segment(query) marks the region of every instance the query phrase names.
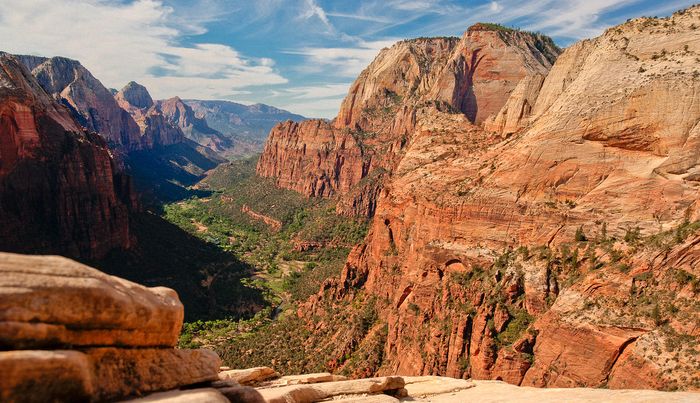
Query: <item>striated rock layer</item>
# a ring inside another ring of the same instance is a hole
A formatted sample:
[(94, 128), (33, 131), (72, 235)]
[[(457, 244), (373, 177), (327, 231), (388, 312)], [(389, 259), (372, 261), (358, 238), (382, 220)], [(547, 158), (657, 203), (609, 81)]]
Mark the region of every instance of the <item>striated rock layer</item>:
[[(415, 111), (415, 130), (381, 192), (370, 231), (364, 243), (353, 250), (339, 279), (328, 281), (298, 314), (318, 329), (334, 320), (324, 312), (329, 304), (376, 305), (378, 321), (366, 332), (353, 334), (356, 341), (338, 346), (332, 370), (342, 368), (350, 349), (371, 348), (380, 340), (381, 366), (373, 366), (376, 373), (431, 374), (501, 380), (530, 386), (700, 389), (697, 355), (700, 279), (700, 240), (697, 233), (699, 186), (696, 136), (700, 122), (700, 77), (696, 71), (700, 45), (700, 7), (696, 6), (665, 19), (640, 18), (610, 29), (597, 39), (582, 41), (563, 52), (544, 80), (541, 69), (513, 84), (509, 97), (497, 95), (491, 116), (470, 115), (470, 108), (454, 103), (463, 113), (451, 114), (437, 106)], [(353, 102), (345, 104), (342, 122), (363, 126)], [(483, 33), (481, 26), (464, 37)], [(320, 324), (310, 319), (313, 314), (322, 318)], [(376, 337), (385, 328), (385, 338)]]
[(130, 244), (128, 221), (128, 206), (134, 202), (129, 178), (118, 172), (105, 142), (98, 136), (83, 129), (64, 106), (58, 104), (46, 93), (28, 70), (13, 56), (1, 52), (0, 57), (0, 220), (3, 224), (0, 230), (0, 244), (3, 250), (34, 253), (57, 253), (86, 258), (99, 258), (115, 247), (127, 248)]
[(376, 197), (387, 173), (392, 172), (416, 134), (416, 114), (430, 106), (446, 112), (464, 114), (470, 121), (478, 124), (499, 111), (522, 80), (529, 80), (546, 75), (559, 51), (548, 38), (539, 35), (475, 25), (460, 38), (431, 38), (402, 41), (388, 49), (384, 49), (352, 85), (334, 121), (314, 120), (296, 124), (287, 122), (273, 128), (257, 167), (257, 174), (275, 178), (280, 186), (298, 191), (308, 196), (323, 196), (341, 195), (340, 212), (372, 216), (376, 207)]
[(29, 256), (0, 253), (0, 399), (4, 402), (46, 401), (107, 401), (216, 380), (220, 362), (217, 354), (209, 350), (174, 349), (183, 321), (183, 307), (174, 291), (163, 287), (147, 288), (116, 277), (106, 275), (96, 270), (65, 258), (50, 256)]

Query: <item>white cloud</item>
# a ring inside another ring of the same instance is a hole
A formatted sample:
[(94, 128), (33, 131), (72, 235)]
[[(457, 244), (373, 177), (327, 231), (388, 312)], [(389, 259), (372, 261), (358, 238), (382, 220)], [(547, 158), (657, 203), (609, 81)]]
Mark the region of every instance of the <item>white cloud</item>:
[(608, 26), (599, 21), (599, 16), (604, 13), (608, 12), (639, 2), (639, 0), (573, 0), (566, 3), (565, 7), (556, 3), (548, 4), (543, 2), (543, 8), (541, 14), (537, 17), (528, 25), (528, 29), (543, 31), (552, 36), (562, 36), (572, 38), (578, 38), (595, 36), (600, 34)]
[(203, 43), (188, 47), (177, 44), (183, 35), (201, 34), (207, 30), (197, 22), (208, 21), (215, 17), (211, 15), (194, 15), (183, 25), (183, 18), (175, 16), (173, 9), (156, 0), (137, 0), (128, 4), (115, 4), (100, 0), (0, 0), (0, 34), (3, 50), (13, 53), (25, 53), (46, 56), (59, 55), (77, 59), (107, 86), (117, 88), (134, 79), (147, 86), (156, 99), (173, 96), (212, 98), (220, 94), (234, 94), (241, 88), (250, 86), (287, 83), (286, 79), (276, 72), (270, 59), (254, 59), (245, 57), (229, 46)]
[(326, 48), (320, 47), (313, 48), (309, 47), (296, 50), (287, 51), (289, 53), (302, 55), (306, 57), (306, 62), (304, 66), (307, 71), (322, 70), (333, 72), (334, 75), (344, 77), (356, 77), (377, 55), (382, 48), (391, 46), (397, 41), (393, 40), (384, 40), (380, 41), (362, 42), (353, 47), (330, 47)]
[(313, 86), (294, 87), (284, 90), (295, 99), (310, 99), (333, 98), (342, 97), (346, 95), (351, 84), (351, 83), (334, 84), (329, 84)]
[(503, 10), (503, 7), (496, 1), (492, 1), (490, 5), (490, 10), (493, 12), (497, 13)]
[(337, 115), (343, 97), (339, 97), (335, 98), (326, 98), (315, 100), (291, 100), (276, 106), (292, 112), (301, 114), (307, 117), (327, 118), (331, 119)]
[(352, 82), (345, 82), (347, 83), (323, 84), (294, 87), (270, 91), (270, 95), (280, 101), (275, 106), (310, 117), (332, 118), (336, 116), (338, 112), (340, 104), (346, 95)]
[(330, 22), (326, 13), (324, 9), (317, 4), (315, 0), (305, 0), (305, 7), (301, 15), (302, 19), (309, 19), (313, 17), (317, 17), (327, 28), (330, 31), (334, 31), (334, 28)]

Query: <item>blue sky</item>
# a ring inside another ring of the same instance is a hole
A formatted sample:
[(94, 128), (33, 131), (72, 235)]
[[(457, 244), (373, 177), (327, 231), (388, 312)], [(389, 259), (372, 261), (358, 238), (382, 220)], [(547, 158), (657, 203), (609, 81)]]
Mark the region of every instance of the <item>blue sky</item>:
[(473, 0), (171, 0), (0, 0), (0, 50), (49, 56), (60, 55), (78, 59), (107, 86), (119, 88), (132, 79), (146, 85), (156, 99), (178, 95), (184, 98), (225, 99), (248, 103), (263, 102), (311, 117), (333, 117), (352, 80), (382, 49), (401, 39), (423, 36), (461, 35), (469, 25), (479, 21), (500, 23), (549, 34), (562, 48), (580, 39), (599, 35), (605, 28), (639, 16), (664, 16), (693, 4), (694, 0)]

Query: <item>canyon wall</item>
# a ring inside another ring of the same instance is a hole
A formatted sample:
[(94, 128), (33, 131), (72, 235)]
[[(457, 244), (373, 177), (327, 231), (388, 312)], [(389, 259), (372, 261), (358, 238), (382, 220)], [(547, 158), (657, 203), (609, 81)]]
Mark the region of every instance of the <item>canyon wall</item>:
[(424, 38), (402, 41), (388, 49), (384, 49), (352, 85), (334, 121), (316, 120), (295, 124), (284, 123), (273, 128), (257, 168), (258, 175), (277, 178), (277, 185), (299, 191), (308, 196), (340, 196), (339, 213), (373, 216), (376, 206), (376, 198), (387, 174), (393, 172), (416, 132), (416, 114), (428, 107), (451, 113), (464, 114), (472, 122), (481, 123), (486, 117), (498, 113), (522, 79), (545, 76), (559, 51), (549, 39), (538, 35), (479, 24), (470, 28), (462, 38)]
[[(514, 84), (507, 93), (493, 95), (486, 118), (456, 100), (448, 111), (436, 104), (416, 111), (414, 129), (400, 159), (381, 191), (369, 234), (364, 242), (352, 251), (340, 277), (329, 281), (298, 313), (317, 329), (333, 323), (327, 307), (340, 305), (358, 313), (371, 302), (377, 309), (377, 319), (365, 333), (358, 333), (349, 344), (338, 343), (331, 366), (338, 370), (356, 359), (345, 361), (352, 352), (375, 346), (383, 360), (379, 366), (366, 362), (377, 373), (434, 374), (481, 379), (500, 379), (516, 384), (538, 386), (636, 388), (700, 388), (695, 346), (698, 342), (699, 240), (696, 234), (700, 191), (697, 180), (698, 159), (696, 139), (700, 122), (700, 76), (697, 71), (697, 58), (700, 53), (700, 7), (694, 7), (664, 19), (640, 18), (607, 30), (601, 37), (572, 45), (557, 60), (549, 73), (538, 68)], [(354, 117), (359, 109), (344, 103), (343, 123), (365, 125)], [(333, 340), (346, 340), (339, 332)]]
[(83, 258), (99, 258), (114, 248), (127, 248), (130, 244), (128, 209), (134, 198), (129, 179), (118, 172), (105, 142), (101, 137), (84, 129), (73, 117), (69, 109), (53, 100), (21, 62), (11, 55), (0, 53), (0, 220), (3, 224), (0, 230), (0, 243), (5, 250), (29, 253), (54, 253)]

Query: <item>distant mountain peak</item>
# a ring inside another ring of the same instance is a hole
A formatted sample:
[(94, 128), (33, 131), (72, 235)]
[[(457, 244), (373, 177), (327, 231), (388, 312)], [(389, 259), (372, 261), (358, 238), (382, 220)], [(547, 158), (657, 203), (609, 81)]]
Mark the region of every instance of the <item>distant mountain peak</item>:
[(147, 89), (142, 85), (134, 81), (131, 81), (123, 87), (116, 95), (117, 99), (120, 99), (135, 107), (142, 109), (149, 108), (155, 104)]

